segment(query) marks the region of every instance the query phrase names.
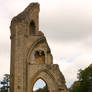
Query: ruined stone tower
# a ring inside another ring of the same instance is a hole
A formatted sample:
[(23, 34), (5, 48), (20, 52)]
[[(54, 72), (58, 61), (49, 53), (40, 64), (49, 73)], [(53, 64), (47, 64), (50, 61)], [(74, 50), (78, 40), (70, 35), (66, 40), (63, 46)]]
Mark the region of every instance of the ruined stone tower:
[(24, 11), (17, 16), (12, 19), (10, 28), (11, 30), (11, 61), (10, 82), (10, 92), (32, 92), (33, 86), (36, 80), (40, 78), (44, 79), (47, 84), (49, 91), (50, 92), (67, 92), (65, 84), (65, 80), (64, 77), (60, 71), (59, 68), (57, 64), (53, 64), (53, 58), (50, 49), (48, 45), (45, 37), (43, 33), (39, 31), (39, 4), (37, 3), (31, 3)]

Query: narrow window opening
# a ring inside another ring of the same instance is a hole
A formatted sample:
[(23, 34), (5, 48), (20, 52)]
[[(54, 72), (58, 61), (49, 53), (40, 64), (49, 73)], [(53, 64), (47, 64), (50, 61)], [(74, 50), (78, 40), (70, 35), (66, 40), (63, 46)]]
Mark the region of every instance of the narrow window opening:
[(31, 21), (30, 24), (30, 34), (35, 34), (35, 25), (34, 21)]

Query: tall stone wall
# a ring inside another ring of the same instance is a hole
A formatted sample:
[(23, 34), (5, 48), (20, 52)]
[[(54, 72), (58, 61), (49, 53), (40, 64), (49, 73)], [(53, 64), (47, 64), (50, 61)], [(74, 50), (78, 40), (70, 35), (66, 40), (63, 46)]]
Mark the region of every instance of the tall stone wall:
[(53, 63), (53, 58), (49, 47), (46, 39), (43, 33), (39, 31), (39, 4), (37, 3), (31, 3), (24, 11), (12, 19), (10, 28), (11, 30), (11, 63), (10, 80), (10, 92), (32, 92), (34, 83), (37, 79), (41, 78), (46, 81), (47, 86), (48, 84), (49, 92), (67, 92), (67, 89), (65, 84), (65, 80), (63, 75), (60, 71), (58, 65), (54, 64)]

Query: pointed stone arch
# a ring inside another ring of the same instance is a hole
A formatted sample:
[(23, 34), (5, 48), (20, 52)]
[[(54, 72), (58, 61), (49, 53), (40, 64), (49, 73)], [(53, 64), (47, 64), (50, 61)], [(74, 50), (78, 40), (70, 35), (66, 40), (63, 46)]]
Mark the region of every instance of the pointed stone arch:
[[(46, 64), (52, 64), (52, 60), (53, 59), (51, 54), (50, 49), (46, 41), (46, 38), (42, 36), (42, 37), (34, 41), (33, 44), (30, 44), (30, 46), (24, 50), (25, 56), (27, 57), (25, 58), (26, 60), (25, 61), (29, 62), (29, 58), (32, 58), (33, 56), (30, 56), (32, 55), (35, 54), (35, 51), (41, 51), (44, 52), (44, 56), (45, 58), (44, 59), (45, 61), (44, 61)], [(41, 45), (42, 47), (37, 47), (37, 45)], [(42, 46), (43, 43), (43, 46)], [(37, 47), (37, 50), (36, 47)], [(48, 61), (50, 61), (48, 62)], [(34, 52), (33, 51), (34, 51)], [(33, 53), (32, 53), (33, 52)], [(49, 60), (48, 60), (49, 59)]]
[(44, 80), (48, 87), (49, 92), (58, 92), (58, 88), (56, 84), (57, 84), (54, 77), (49, 71), (45, 69), (46, 70), (40, 70), (34, 74), (34, 75), (30, 81), (30, 84), (28, 85), (32, 85), (29, 90), (31, 92), (32, 92), (33, 87), (35, 82), (40, 78), (43, 80)]

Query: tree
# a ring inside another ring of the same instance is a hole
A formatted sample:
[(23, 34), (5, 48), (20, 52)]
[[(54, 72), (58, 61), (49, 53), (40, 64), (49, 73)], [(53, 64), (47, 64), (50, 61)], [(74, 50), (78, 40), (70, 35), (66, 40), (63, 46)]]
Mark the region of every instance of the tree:
[(34, 92), (49, 92), (48, 89), (48, 87), (46, 86), (42, 87), (44, 88), (40, 88), (36, 91)]
[(0, 84), (2, 85), (1, 90), (0, 92), (8, 92), (9, 88), (10, 76), (9, 74), (5, 74), (3, 78), (3, 79)]
[(69, 90), (71, 91), (69, 92), (92, 92), (92, 64), (83, 70), (79, 70), (78, 77), (78, 81), (74, 82), (74, 83)]
[(79, 91), (80, 83), (79, 81), (75, 81), (69, 90), (69, 92), (81, 92)]

